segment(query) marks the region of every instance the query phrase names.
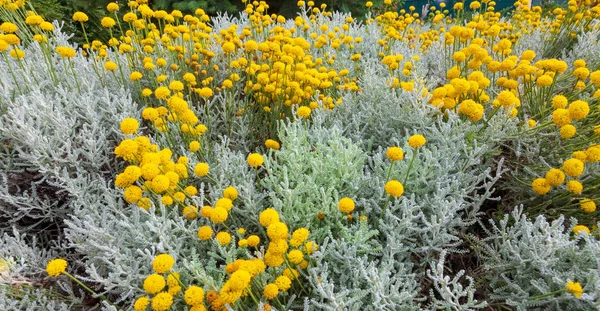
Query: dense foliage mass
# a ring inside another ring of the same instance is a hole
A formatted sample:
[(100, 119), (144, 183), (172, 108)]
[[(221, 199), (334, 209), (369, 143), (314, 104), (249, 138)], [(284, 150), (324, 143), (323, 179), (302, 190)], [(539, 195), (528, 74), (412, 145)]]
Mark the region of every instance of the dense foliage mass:
[[(41, 16), (22, 0), (0, 0), (0, 251), (0, 310), (216, 310), (587, 310), (600, 308), (600, 246), (596, 206), (600, 184), (600, 48), (600, 5), (570, 0), (567, 7), (546, 11), (519, 0), (509, 16), (495, 12), (493, 1), (456, 2), (451, 14), (444, 5), (399, 11), (395, 0), (364, 4), (364, 19), (298, 0), (299, 15), (292, 19), (270, 13), (266, 2), (244, 2), (244, 10), (237, 15), (210, 15), (200, 7), (189, 13), (162, 10), (178, 1), (165, 1), (152, 8), (143, 0), (107, 4), (105, 14), (97, 20), (78, 10), (69, 22), (79, 26), (85, 43), (78, 47), (64, 23)], [(86, 32), (89, 23), (99, 23), (108, 37)]]

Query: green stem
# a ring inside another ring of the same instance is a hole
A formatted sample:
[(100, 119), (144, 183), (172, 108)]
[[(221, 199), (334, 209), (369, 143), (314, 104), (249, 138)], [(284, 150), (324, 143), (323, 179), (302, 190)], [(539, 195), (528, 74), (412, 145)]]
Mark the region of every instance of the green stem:
[(405, 186), (408, 180), (409, 174), (411, 170), (415, 159), (418, 153), (419, 149), (417, 148), (414, 153), (410, 163), (404, 179), (402, 183), (403, 183)]

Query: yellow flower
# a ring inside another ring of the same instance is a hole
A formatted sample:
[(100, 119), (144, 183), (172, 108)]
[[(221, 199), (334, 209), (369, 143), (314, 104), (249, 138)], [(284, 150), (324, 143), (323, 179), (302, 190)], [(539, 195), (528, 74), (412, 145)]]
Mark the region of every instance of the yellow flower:
[(85, 13), (81, 12), (75, 12), (72, 17), (74, 21), (79, 22), (81, 23), (86, 22), (90, 19), (88, 17)]
[(560, 185), (564, 182), (565, 178), (565, 174), (559, 169), (555, 169), (553, 168), (546, 173), (545, 178), (551, 186), (556, 186)]
[(267, 227), (271, 224), (280, 221), (279, 215), (277, 211), (271, 208), (268, 208), (260, 213), (259, 218), (259, 220), (262, 226)]
[(201, 146), (199, 141), (194, 140), (189, 143), (189, 150), (193, 152), (195, 152), (199, 150)]
[(582, 296), (583, 292), (583, 290), (581, 284), (577, 282), (570, 281), (566, 284), (565, 289), (566, 291), (572, 294), (577, 298), (579, 298)]
[(207, 226), (204, 226), (200, 227), (197, 233), (198, 236), (200, 240), (208, 240), (212, 237), (213, 231), (211, 227)]
[(275, 281), (274, 283), (280, 291), (286, 292), (291, 286), (291, 281), (288, 277), (284, 276), (279, 276)]
[(226, 220), (228, 216), (228, 212), (225, 208), (221, 207), (216, 207), (211, 211), (210, 216), (210, 220), (214, 223), (219, 224), (217, 223), (222, 223)]
[(569, 110), (569, 115), (572, 119), (579, 120), (584, 118), (588, 115), (590, 110), (587, 102), (579, 100), (573, 102), (569, 105), (568, 112)]
[(192, 205), (188, 205), (182, 210), (182, 214), (186, 219), (191, 220), (197, 218), (198, 214), (197, 215), (198, 209), (196, 206)]
[(567, 182), (566, 186), (568, 191), (572, 193), (577, 195), (581, 194), (583, 190), (583, 186), (580, 181), (572, 180), (568, 182)]
[(105, 28), (109, 28), (109, 29), (115, 26), (116, 23), (115, 20), (110, 17), (103, 17), (101, 21), (101, 25)]
[(117, 69), (117, 65), (116, 63), (111, 61), (108, 61), (104, 64), (104, 68), (109, 71), (113, 71)]
[(58, 46), (55, 50), (59, 55), (65, 58), (72, 58), (76, 56), (76, 54), (75, 50), (69, 47), (63, 46)]
[(565, 139), (572, 138), (576, 133), (576, 127), (571, 124), (569, 124), (562, 126), (560, 129), (560, 134), (561, 138)]
[(135, 71), (130, 74), (130, 80), (132, 81), (136, 81), (140, 80), (143, 76), (142, 73)]
[(404, 154), (402, 149), (398, 147), (389, 147), (386, 152), (386, 155), (390, 160), (395, 161), (404, 159)]
[(351, 198), (345, 197), (340, 200), (338, 204), (338, 208), (341, 212), (348, 213), (352, 212), (353, 211), (355, 207), (355, 203), (354, 202)]
[(302, 107), (299, 107), (296, 113), (299, 117), (306, 119), (310, 117), (312, 111), (309, 107), (305, 106), (300, 106)]
[(410, 146), (414, 148), (418, 148), (422, 146), (426, 143), (426, 140), (424, 136), (419, 134), (417, 134), (410, 137), (409, 136), (408, 142), (409, 146)]
[(373, 6), (373, 2), (369, 1), (367, 1), (365, 5), (366, 5), (367, 8), (371, 8)]
[(209, 172), (210, 167), (209, 166), (207, 163), (201, 162), (202, 163), (198, 163), (194, 168), (194, 172), (197, 176), (202, 177), (207, 176)]
[(576, 235), (578, 234), (582, 234), (583, 231), (589, 235), (590, 235), (590, 230), (587, 226), (583, 225), (576, 225), (575, 227), (574, 225), (573, 231)]
[(132, 118), (125, 118), (120, 124), (120, 129), (122, 133), (128, 135), (132, 134), (136, 132), (139, 126), (139, 122), (136, 119)]
[(532, 183), (532, 188), (536, 194), (541, 195), (543, 195), (547, 193), (551, 190), (551, 188), (550, 184), (546, 178), (536, 178)]
[(136, 203), (142, 196), (143, 192), (141, 188), (137, 186), (131, 186), (127, 187), (124, 192), (124, 199), (129, 203)]
[(267, 236), (272, 240), (285, 239), (287, 238), (289, 234), (288, 232), (288, 228), (286, 224), (282, 222), (275, 222), (270, 224), (267, 228)]
[(278, 295), (279, 291), (279, 289), (277, 285), (272, 283), (270, 283), (266, 285), (263, 291), (263, 295), (265, 298), (270, 300), (274, 298)]
[(591, 199), (586, 199), (588, 198), (581, 200), (580, 201), (580, 209), (585, 212), (588, 213), (592, 213), (596, 210), (596, 206), (595, 202)]
[(7, 34), (14, 33), (18, 31), (18, 27), (14, 24), (10, 22), (5, 22), (0, 25), (0, 31), (1, 31), (5, 34)]
[(253, 153), (248, 156), (247, 161), (248, 164), (253, 167), (256, 168), (260, 167), (264, 162), (264, 160), (262, 156), (260, 154), (256, 153)]
[(188, 287), (184, 294), (184, 299), (186, 303), (187, 304), (191, 306), (197, 306), (202, 304), (204, 299), (204, 290), (200, 287), (192, 285), (193, 286)]
[(158, 274), (153, 274), (149, 276), (144, 280), (143, 287), (146, 292), (150, 294), (155, 294), (159, 292), (165, 288), (166, 282), (164, 277)]
[(115, 12), (119, 10), (119, 5), (116, 3), (112, 2), (108, 4), (106, 8), (107, 10), (107, 11), (111, 12)]
[(157, 256), (156, 256), (153, 262), (152, 267), (153, 265), (153, 270), (158, 273), (164, 273), (170, 270), (174, 264), (175, 262), (173, 258), (170, 254), (161, 254)]
[(560, 108), (555, 110), (552, 114), (552, 120), (555, 125), (561, 127), (570, 123), (572, 118), (568, 109)]
[(225, 232), (220, 232), (214, 237), (221, 246), (225, 246), (229, 244), (231, 241), (231, 236), (229, 233)]
[(16, 59), (20, 59), (24, 58), (25, 54), (24, 53), (21, 49), (15, 48), (13, 48), (9, 53), (12, 58)]
[(164, 292), (158, 294), (152, 298), (152, 310), (155, 311), (165, 311), (170, 309), (172, 304), (173, 304), (173, 297), (171, 294)]
[(396, 198), (402, 196), (404, 189), (403, 185), (398, 181), (396, 180), (391, 180), (386, 183), (384, 188), (387, 194), (391, 196)]
[(232, 201), (238, 198), (238, 193), (237, 189), (232, 186), (230, 186), (223, 190), (223, 197), (228, 199)]
[(584, 163), (580, 160), (573, 158), (572, 158), (563, 162), (563, 171), (569, 176), (574, 177), (578, 176), (582, 174), (584, 170)]
[(248, 244), (248, 246), (252, 247), (256, 247), (260, 242), (260, 238), (256, 235), (251, 235), (247, 238)]
[(553, 108), (558, 109), (562, 109), (566, 108), (568, 104), (568, 100), (565, 96), (561, 95), (556, 95), (551, 100)]
[(280, 148), (280, 144), (276, 141), (271, 139), (267, 139), (265, 142), (265, 146), (270, 149), (279, 150)]
[(55, 259), (50, 261), (49, 261), (47, 265), (46, 270), (49, 276), (56, 277), (57, 277), (65, 271), (68, 265), (67, 261), (63, 259)]

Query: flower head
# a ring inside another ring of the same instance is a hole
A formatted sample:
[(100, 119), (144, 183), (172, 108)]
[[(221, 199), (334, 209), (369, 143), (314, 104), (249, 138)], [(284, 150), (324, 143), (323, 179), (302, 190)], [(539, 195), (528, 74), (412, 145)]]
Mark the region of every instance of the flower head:
[(566, 291), (572, 294), (577, 298), (579, 298), (582, 296), (583, 292), (583, 290), (581, 284), (578, 282), (569, 281), (566, 285), (565, 288)]
[(386, 152), (386, 155), (390, 160), (395, 161), (404, 159), (404, 153), (402, 149), (398, 147), (389, 147)]
[(175, 262), (173, 257), (169, 254), (161, 254), (157, 256), (156, 256), (153, 262), (153, 270), (158, 273), (164, 273), (170, 270), (173, 266)]
[(426, 143), (426, 140), (424, 136), (419, 134), (417, 134), (410, 137), (409, 136), (408, 142), (409, 146), (410, 146), (414, 148), (418, 148), (422, 146)]
[(50, 261), (49, 261), (47, 265), (46, 270), (49, 276), (56, 277), (63, 273), (66, 269), (68, 265), (67, 261), (63, 259), (55, 259)]
[(75, 12), (72, 17), (74, 21), (79, 22), (81, 23), (86, 22), (90, 19), (88, 17), (85, 13), (81, 12)]
[(256, 168), (260, 167), (264, 162), (264, 158), (259, 154), (257, 153), (253, 153), (248, 156), (247, 161), (248, 164), (253, 167)]
[(393, 197), (399, 197), (403, 195), (404, 189), (403, 185), (398, 181), (396, 180), (391, 180), (386, 183), (384, 188), (387, 194)]
[(338, 204), (338, 209), (341, 211), (345, 213), (349, 213), (353, 211), (355, 207), (355, 203), (354, 202), (351, 198), (345, 197), (340, 200)]

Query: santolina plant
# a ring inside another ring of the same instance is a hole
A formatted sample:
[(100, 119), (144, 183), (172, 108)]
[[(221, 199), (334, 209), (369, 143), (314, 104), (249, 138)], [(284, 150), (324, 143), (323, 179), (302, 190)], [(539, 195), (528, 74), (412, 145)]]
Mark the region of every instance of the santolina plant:
[[(42, 303), (54, 309), (153, 310), (387, 310), (515, 308), (588, 309), (598, 306), (597, 190), (599, 186), (600, 56), (591, 47), (598, 42), (600, 6), (585, 0), (546, 12), (524, 0), (517, 1), (511, 15), (496, 13), (494, 1), (456, 2), (451, 13), (447, 6), (400, 9), (396, 1), (385, 0), (380, 6), (366, 2), (367, 16), (355, 17), (298, 0), (299, 13), (293, 20), (270, 13), (266, 2), (245, 2), (245, 10), (236, 16), (210, 16), (200, 7), (191, 14), (153, 9), (145, 0), (108, 4), (105, 18), (92, 22), (84, 12), (75, 13), (71, 20), (82, 28), (87, 44), (75, 47), (57, 23), (47, 22), (23, 1), (0, 1), (0, 127), (2, 227), (0, 277), (7, 286), (0, 286), (0, 307), (35, 310)], [(112, 36), (105, 42), (86, 36), (86, 24), (99, 22)]]

